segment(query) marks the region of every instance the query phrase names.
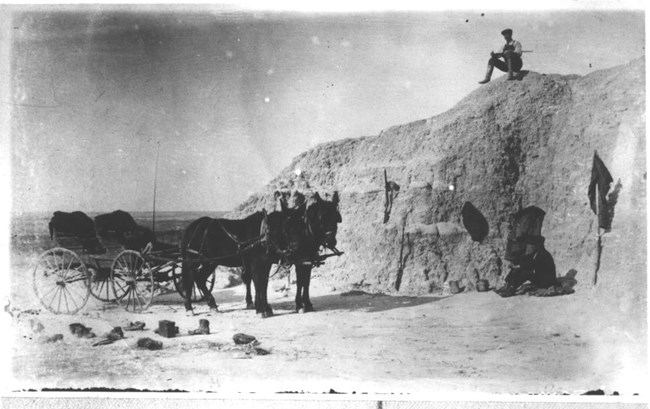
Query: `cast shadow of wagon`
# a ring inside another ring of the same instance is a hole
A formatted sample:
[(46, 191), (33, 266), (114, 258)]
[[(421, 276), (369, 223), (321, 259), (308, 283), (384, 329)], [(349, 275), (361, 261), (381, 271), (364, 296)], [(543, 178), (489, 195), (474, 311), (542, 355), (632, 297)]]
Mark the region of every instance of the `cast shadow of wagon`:
[[(315, 311), (318, 312), (339, 310), (352, 311), (362, 311), (374, 313), (387, 311), (399, 308), (408, 308), (439, 301), (449, 296), (393, 296), (380, 293), (373, 294), (362, 291), (350, 291), (345, 293), (316, 296), (311, 298)], [(273, 306), (279, 310), (287, 310), (296, 308), (293, 300), (277, 303)]]

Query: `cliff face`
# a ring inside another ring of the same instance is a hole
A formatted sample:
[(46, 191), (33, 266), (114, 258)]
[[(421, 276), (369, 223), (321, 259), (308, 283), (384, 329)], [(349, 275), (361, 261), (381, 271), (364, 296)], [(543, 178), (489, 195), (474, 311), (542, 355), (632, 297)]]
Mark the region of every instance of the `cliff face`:
[[(604, 235), (598, 288), (615, 297), (627, 295), (625, 303), (645, 301), (646, 271), (645, 65), (643, 58), (622, 66), (580, 77), (528, 73), (519, 81), (506, 81), (502, 77), (474, 91), (447, 112), (434, 117), (386, 129), (378, 135), (325, 143), (297, 157), (264, 191), (250, 198), (237, 212), (246, 213), (263, 207), (272, 208), (272, 191), (281, 188), (340, 193), (343, 222), (338, 234), (342, 257), (331, 259), (316, 271), (319, 278), (338, 288), (349, 286), (370, 290), (413, 295), (441, 290), (450, 279), (461, 280), (470, 291), (476, 278), (487, 278), (492, 286), (501, 286), (508, 267), (503, 258), (511, 215), (522, 207), (533, 205), (547, 211), (542, 233), (546, 238), (546, 247), (554, 257), (559, 276), (575, 268), (579, 285), (591, 285), (596, 258), (596, 218), (590, 210), (587, 193), (595, 149), (615, 179), (621, 186), (611, 232)], [(481, 244), (472, 241), (462, 224), (460, 213), (464, 202), (469, 201), (486, 216), (491, 231)], [(401, 187), (394, 201), (389, 221), (384, 223), (384, 172)]]

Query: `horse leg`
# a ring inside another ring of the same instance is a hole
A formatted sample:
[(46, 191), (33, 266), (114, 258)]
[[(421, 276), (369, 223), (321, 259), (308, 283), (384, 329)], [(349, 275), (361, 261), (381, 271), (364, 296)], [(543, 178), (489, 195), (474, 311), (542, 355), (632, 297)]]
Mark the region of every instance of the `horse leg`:
[(251, 263), (251, 270), (255, 287), (255, 304), (256, 312), (262, 315), (262, 318), (266, 318), (272, 316), (273, 312), (267, 300), (267, 292), (270, 268), (270, 264), (260, 260)]
[(314, 311), (312, 304), (309, 297), (309, 290), (311, 271), (312, 268), (311, 265), (296, 265), (296, 270), (298, 279), (298, 293), (296, 297), (296, 304), (298, 312), (310, 312)]
[(242, 280), (246, 287), (246, 309), (254, 309), (255, 307), (252, 298), (251, 289), (251, 285), (252, 275), (249, 266), (245, 263), (243, 263), (242, 274)]
[(295, 266), (296, 276), (296, 297), (295, 295), (296, 312), (303, 312), (302, 293), (304, 285), (302, 266), (297, 265)]
[(192, 302), (191, 304), (192, 291), (194, 283), (194, 271), (196, 267), (193, 261), (183, 256), (182, 267), (182, 283), (183, 293), (185, 294), (184, 301), (184, 305), (187, 312), (193, 311)]
[(214, 311), (218, 311), (218, 307), (214, 298), (210, 292), (207, 287), (207, 280), (210, 276), (216, 267), (216, 265), (210, 262), (209, 264), (202, 266), (197, 278), (196, 283), (198, 288), (205, 298), (210, 309)]
[(303, 289), (302, 300), (304, 307), (305, 312), (313, 312), (314, 310), (313, 306), (310, 299), (309, 292), (310, 283), (312, 267), (313, 266), (309, 265), (305, 266), (305, 270), (303, 280)]

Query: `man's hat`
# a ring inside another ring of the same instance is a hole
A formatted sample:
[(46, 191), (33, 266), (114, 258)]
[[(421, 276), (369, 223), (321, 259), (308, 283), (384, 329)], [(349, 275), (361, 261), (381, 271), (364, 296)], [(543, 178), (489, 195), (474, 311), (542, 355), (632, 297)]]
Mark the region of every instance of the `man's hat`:
[(505, 29), (500, 33), (503, 35), (512, 35), (512, 29)]

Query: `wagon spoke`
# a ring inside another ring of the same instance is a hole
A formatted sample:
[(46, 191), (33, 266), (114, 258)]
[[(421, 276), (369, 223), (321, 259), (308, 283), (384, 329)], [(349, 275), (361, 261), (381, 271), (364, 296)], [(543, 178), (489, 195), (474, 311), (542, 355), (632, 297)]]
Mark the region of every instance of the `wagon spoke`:
[(66, 263), (65, 254), (66, 253), (62, 254), (59, 261), (57, 261), (57, 274), (59, 278), (65, 280), (66, 276)]
[(109, 299), (111, 298), (111, 294), (110, 291), (111, 289), (107, 280), (106, 279), (103, 283), (106, 289), (106, 298)]
[(105, 281), (104, 280), (100, 280), (100, 281), (93, 285), (97, 288), (97, 295), (100, 296), (102, 295), (102, 290), (103, 290), (105, 285)]
[(59, 264), (59, 258), (56, 254), (52, 254), (52, 260), (49, 256), (45, 259), (47, 262), (49, 266), (51, 266), (52, 271), (56, 273), (56, 274), (60, 276), (60, 273), (61, 267)]
[(58, 286), (57, 285), (56, 290), (49, 302), (48, 306), (51, 307), (55, 300), (57, 295), (60, 290), (60, 287)]
[(126, 305), (128, 311), (128, 306), (130, 301), (131, 293), (131, 288), (129, 287), (127, 287), (125, 292), (121, 299), (124, 300), (126, 300)]
[(104, 287), (106, 290), (106, 299), (109, 299), (110, 297), (108, 284), (106, 280), (102, 280), (100, 285), (102, 286), (100, 288), (99, 291), (100, 296)]
[[(83, 299), (83, 296), (78, 293), (69, 286), (65, 288), (65, 290), (71, 293), (71, 298), (77, 308), (78, 308), (78, 306), (74, 300), (75, 297), (80, 297), (78, 298)], [(74, 294), (74, 298), (73, 296)]]
[(60, 257), (59, 257), (55, 255), (55, 269), (56, 275), (60, 278), (64, 278), (63, 274), (63, 270), (65, 261), (62, 254)]
[(118, 259), (119, 269), (118, 271), (122, 272), (120, 273), (128, 272), (128, 268), (122, 261)]
[[(135, 288), (131, 287), (130, 296), (130, 303), (132, 303), (133, 309), (134, 312), (136, 309), (136, 300), (137, 294), (135, 290)], [(128, 303), (127, 305), (127, 311), (128, 309)]]
[(43, 299), (47, 297), (51, 292), (56, 290), (61, 287), (55, 284), (51, 289), (44, 294), (43, 294), (41, 298)]
[(122, 295), (120, 296), (116, 295), (119, 299), (123, 298), (128, 292), (128, 286), (125, 291), (125, 286), (124, 286), (120, 283), (118, 281), (114, 280), (114, 284), (117, 285), (122, 292)]
[(128, 294), (129, 290), (129, 286), (123, 283), (118, 283), (119, 288), (122, 293), (123, 294), (119, 297), (122, 298)]
[(64, 278), (66, 283), (73, 283), (80, 280), (84, 280), (87, 278), (86, 277), (83, 271), (76, 270), (73, 270), (75, 274), (68, 275)]
[(57, 311), (60, 311), (61, 309), (61, 301), (63, 292), (63, 288), (61, 286), (61, 289), (60, 293), (58, 297), (58, 302)]
[(63, 298), (65, 302), (66, 310), (69, 314), (70, 310), (68, 303), (67, 294), (68, 290), (64, 287), (62, 289), (62, 293), (63, 297), (61, 298)]
[[(70, 297), (75, 306), (75, 310), (78, 310), (80, 308), (75, 300), (75, 297), (72, 296)], [(70, 292), (75, 294), (75, 296), (78, 296), (78, 294), (70, 289)]]
[(48, 269), (49, 267), (50, 272), (55, 271), (59, 270), (58, 269), (55, 262), (55, 264), (53, 268), (52, 263), (50, 259), (51, 258), (45, 258), (44, 260), (47, 265)]
[(64, 276), (64, 278), (67, 278), (68, 272), (72, 270), (73, 270), (72, 265), (74, 261), (74, 258), (71, 258), (67, 266), (64, 271), (65, 271)]
[(127, 305), (127, 310), (128, 310), (130, 305), (132, 305), (132, 310), (135, 311), (136, 309), (136, 302), (137, 292), (135, 287), (131, 286), (130, 289), (130, 300), (129, 298), (130, 303), (128, 304)]
[[(142, 309), (142, 304), (140, 295), (139, 290), (138, 292), (136, 288), (135, 293), (135, 298), (138, 304), (140, 309)], [(135, 302), (134, 304), (134, 311), (135, 309)]]

